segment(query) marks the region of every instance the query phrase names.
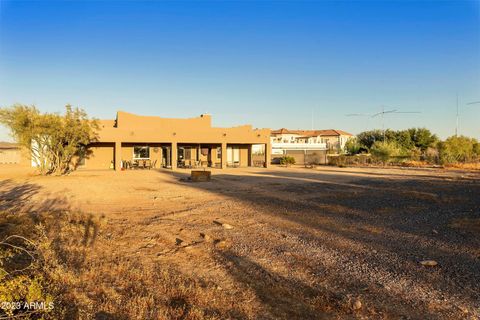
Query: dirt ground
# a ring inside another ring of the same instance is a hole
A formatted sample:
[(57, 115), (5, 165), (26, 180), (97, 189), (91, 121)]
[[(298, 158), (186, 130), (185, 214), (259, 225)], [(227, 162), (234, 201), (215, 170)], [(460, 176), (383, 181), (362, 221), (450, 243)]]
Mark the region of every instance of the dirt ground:
[[(63, 177), (38, 177), (13, 167), (3, 166), (0, 170), (0, 209), (17, 206), (31, 213), (53, 209), (84, 212), (103, 219), (103, 226), (93, 225), (89, 236), (89, 245), (109, 248), (108, 254), (125, 257), (145, 264), (174, 266), (180, 273), (216, 284), (219, 296), (230, 296), (232, 303), (224, 307), (240, 311), (229, 315), (235, 318), (292, 319), (299, 318), (322, 319), (340, 318), (417, 319), (480, 319), (480, 173), (437, 169), (402, 169), (321, 167), (316, 169), (274, 167), (270, 169), (252, 168), (212, 170), (212, 182), (193, 183), (187, 180), (188, 170), (173, 172), (167, 170), (109, 171), (78, 171)], [(425, 260), (436, 260), (438, 266), (425, 266), (419, 263)]]

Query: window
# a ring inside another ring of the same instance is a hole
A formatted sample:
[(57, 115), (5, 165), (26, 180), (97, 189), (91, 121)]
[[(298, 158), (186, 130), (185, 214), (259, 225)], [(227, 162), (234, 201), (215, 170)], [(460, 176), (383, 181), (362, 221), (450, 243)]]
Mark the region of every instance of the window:
[(148, 159), (150, 158), (149, 153), (149, 147), (147, 146), (134, 146), (134, 153), (133, 158), (136, 159)]

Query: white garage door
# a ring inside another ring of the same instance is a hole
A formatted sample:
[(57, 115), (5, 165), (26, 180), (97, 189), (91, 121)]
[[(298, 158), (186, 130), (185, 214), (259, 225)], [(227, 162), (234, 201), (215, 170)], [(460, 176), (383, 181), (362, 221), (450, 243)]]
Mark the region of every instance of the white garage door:
[(0, 149), (0, 164), (18, 164), (20, 161), (20, 150), (16, 149)]

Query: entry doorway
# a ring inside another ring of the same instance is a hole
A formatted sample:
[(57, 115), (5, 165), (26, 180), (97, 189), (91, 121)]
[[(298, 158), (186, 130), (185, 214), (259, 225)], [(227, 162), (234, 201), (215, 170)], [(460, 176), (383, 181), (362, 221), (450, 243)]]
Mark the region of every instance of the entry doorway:
[(227, 166), (231, 166), (236, 167), (240, 166), (240, 148), (238, 147), (227, 147)]

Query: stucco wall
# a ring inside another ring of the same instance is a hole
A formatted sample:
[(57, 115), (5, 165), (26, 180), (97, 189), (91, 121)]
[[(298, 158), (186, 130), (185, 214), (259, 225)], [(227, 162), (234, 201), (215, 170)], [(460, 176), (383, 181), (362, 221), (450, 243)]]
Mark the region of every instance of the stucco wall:
[(114, 144), (110, 143), (97, 143), (90, 146), (89, 148), (91, 152), (85, 160), (85, 166), (83, 166), (87, 169), (110, 169), (111, 162), (114, 160)]

